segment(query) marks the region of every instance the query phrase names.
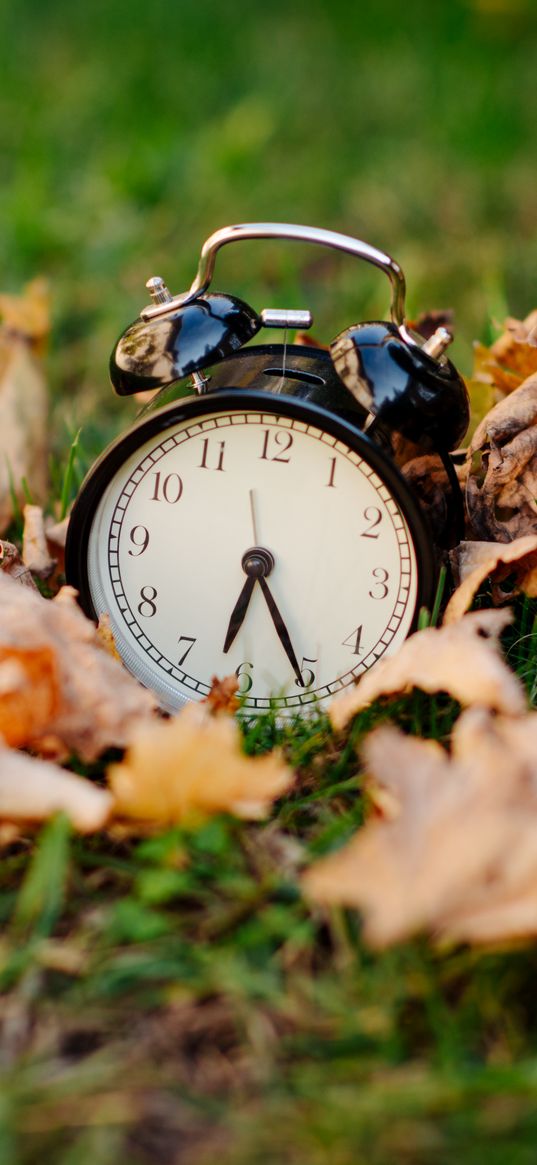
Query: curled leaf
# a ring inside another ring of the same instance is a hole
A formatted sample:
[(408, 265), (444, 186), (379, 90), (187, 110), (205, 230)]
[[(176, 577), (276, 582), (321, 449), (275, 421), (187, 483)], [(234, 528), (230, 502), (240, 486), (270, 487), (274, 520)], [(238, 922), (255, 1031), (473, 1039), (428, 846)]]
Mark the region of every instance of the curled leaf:
[(240, 731), (235, 721), (223, 714), (213, 715), (201, 704), (190, 704), (172, 719), (156, 723), (141, 730), (133, 740), (123, 761), (109, 768), (108, 777), (119, 814), (166, 824), (226, 811), (245, 818), (261, 818), (268, 813), (273, 802), (290, 787), (292, 776), (278, 751), (259, 758), (246, 757), (242, 751)]
[(469, 470), (466, 485), (466, 499), (469, 521), (476, 540), (507, 542), (524, 535), (537, 533), (537, 373), (526, 380), (513, 392), (497, 404), (484, 418), (476, 429), (468, 451)]
[(113, 804), (110, 793), (48, 761), (33, 758), (10, 749), (0, 747), (0, 821), (35, 822), (46, 820), (56, 812), (64, 812), (78, 831), (87, 832), (102, 828), (108, 819)]
[(440, 628), (426, 628), (410, 636), (394, 655), (379, 660), (358, 681), (354, 688), (334, 700), (329, 707), (329, 716), (336, 729), (342, 728), (355, 714), (381, 696), (407, 692), (416, 687), (428, 693), (446, 692), (463, 705), (481, 705), (514, 714), (522, 713), (526, 706), (522, 685), (500, 656), (498, 637), (511, 620), (511, 614), (503, 610), (483, 610), (470, 613), (456, 623)]
[(38, 589), (36, 584), (29, 569), (23, 562), (18, 549), (14, 544), (4, 540), (0, 540), (0, 570), (9, 575), (15, 580), (24, 585), (28, 586), (34, 590)]
[(49, 552), (42, 507), (36, 505), (28, 504), (24, 506), (23, 514), (24, 520), (22, 558), (23, 562), (28, 569), (42, 578), (48, 577), (54, 570), (56, 563)]
[[(455, 576), (461, 580), (445, 608), (444, 625), (457, 621), (469, 608), (482, 582), (490, 576), (494, 579), (493, 597), (496, 602), (507, 602), (516, 592), (521, 591), (532, 597), (537, 597), (537, 534), (519, 538), (509, 543), (474, 542), (470, 541), (462, 542), (449, 554)], [(507, 578), (511, 579), (509, 592), (502, 590), (500, 584)]]
[(56, 755), (75, 752), (85, 760), (93, 760), (107, 747), (123, 747), (143, 719), (151, 716), (155, 700), (102, 647), (95, 629), (78, 608), (74, 591), (65, 586), (52, 602), (0, 573), (0, 730), (8, 744), (17, 747), (29, 747)]

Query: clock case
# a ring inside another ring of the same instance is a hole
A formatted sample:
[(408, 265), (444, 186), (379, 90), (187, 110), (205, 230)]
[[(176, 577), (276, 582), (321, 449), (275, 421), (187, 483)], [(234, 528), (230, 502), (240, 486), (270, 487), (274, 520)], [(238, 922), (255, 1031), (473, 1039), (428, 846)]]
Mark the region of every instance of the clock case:
[[(383, 478), (406, 518), (416, 550), (418, 582), (415, 622), (422, 606), (431, 607), (442, 553), (462, 536), (462, 500), (450, 452), (464, 436), (470, 415), (464, 382), (444, 354), (447, 332), (427, 344), (408, 330), (404, 315), (405, 281), (396, 261), (362, 242), (336, 233), (287, 224), (243, 224), (216, 232), (204, 245), (196, 278), (188, 293), (173, 298), (159, 277), (147, 281), (154, 301), (121, 336), (111, 357), (110, 370), (113, 385), (118, 395), (130, 395), (148, 389), (159, 389), (137, 422), (102, 454), (87, 476), (72, 511), (66, 549), (66, 577), (79, 592), (81, 606), (90, 617), (96, 617), (88, 581), (87, 547), (94, 515), (104, 491), (127, 457), (144, 443), (179, 422), (216, 411), (251, 410), (298, 418), (331, 433), (351, 446)], [(268, 311), (258, 313), (237, 297), (206, 291), (212, 277), (217, 249), (228, 242), (262, 237), (314, 242), (349, 252), (385, 270), (392, 284), (391, 320), (355, 324), (336, 337), (329, 350), (305, 344), (247, 344), (263, 327), (306, 328), (312, 323), (310, 312)], [(406, 480), (405, 470), (416, 458), (433, 454), (439, 457), (448, 477), (450, 502), (444, 527), (432, 530), (417, 489)]]

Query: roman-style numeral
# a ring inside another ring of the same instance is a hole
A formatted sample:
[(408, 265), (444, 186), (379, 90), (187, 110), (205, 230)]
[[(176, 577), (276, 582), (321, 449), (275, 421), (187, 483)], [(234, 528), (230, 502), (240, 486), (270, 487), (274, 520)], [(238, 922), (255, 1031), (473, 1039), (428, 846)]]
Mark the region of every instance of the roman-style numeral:
[(330, 459), (330, 470), (329, 479), (325, 486), (330, 488), (334, 488), (335, 484), (334, 477), (335, 479), (336, 460), (335, 456)]

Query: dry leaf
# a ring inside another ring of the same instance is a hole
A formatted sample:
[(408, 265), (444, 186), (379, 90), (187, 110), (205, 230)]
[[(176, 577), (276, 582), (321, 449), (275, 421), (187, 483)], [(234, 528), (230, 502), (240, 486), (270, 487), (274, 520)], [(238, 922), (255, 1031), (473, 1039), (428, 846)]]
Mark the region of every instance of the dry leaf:
[[(516, 539), (509, 543), (498, 543), (467, 541), (460, 543), (449, 555), (455, 577), (460, 581), (446, 608), (443, 621), (444, 625), (455, 622), (468, 610), (482, 582), (491, 575), (494, 579), (493, 602), (498, 603), (509, 601), (519, 590), (531, 597), (537, 597), (537, 534)], [(507, 578), (512, 579), (509, 591), (502, 589), (500, 584)]]
[(0, 540), (0, 569), (7, 574), (20, 583), (29, 587), (34, 590), (38, 589), (30, 571), (27, 566), (24, 565), (18, 549), (14, 544), (4, 540)]
[(463, 705), (481, 705), (516, 715), (524, 711), (526, 704), (522, 685), (501, 658), (498, 637), (511, 620), (510, 612), (503, 610), (483, 610), (470, 613), (448, 627), (423, 629), (410, 636), (394, 655), (379, 660), (358, 681), (354, 688), (334, 700), (329, 707), (329, 716), (336, 730), (342, 728), (354, 714), (381, 696), (407, 692), (416, 687), (430, 693), (447, 692)]
[(5, 530), (13, 515), (12, 486), (19, 503), (23, 502), (23, 481), (27, 482), (35, 496), (44, 496), (47, 478), (47, 391), (41, 364), (35, 350), (41, 348), (48, 328), (48, 311), (41, 282), (28, 286), (24, 297), (0, 296), (0, 312), (4, 321), (0, 328), (0, 531)]
[(407, 322), (407, 327), (412, 331), (418, 333), (423, 339), (427, 340), (436, 332), (439, 327), (446, 328), (453, 335), (454, 313), (452, 309), (446, 309), (442, 310), (435, 310), (421, 313), (415, 320)]
[(78, 831), (87, 832), (102, 828), (108, 819), (112, 806), (112, 798), (109, 792), (98, 787), (88, 780), (74, 775), (47, 761), (40, 760), (0, 746), (0, 820), (36, 822), (46, 820), (56, 812), (64, 811)]
[(273, 801), (291, 786), (292, 775), (277, 751), (259, 758), (249, 758), (242, 752), (240, 731), (236, 722), (224, 714), (212, 715), (203, 704), (190, 704), (172, 719), (156, 723), (141, 730), (134, 739), (122, 763), (109, 767), (108, 775), (118, 814), (169, 824), (193, 817), (228, 811), (244, 818), (260, 818), (267, 814)]
[(0, 315), (5, 331), (29, 342), (40, 351), (44, 350), (50, 329), (50, 296), (48, 282), (42, 278), (37, 278), (25, 286), (22, 296), (0, 294)]
[(57, 754), (75, 752), (86, 760), (94, 760), (105, 748), (125, 746), (141, 721), (151, 715), (155, 700), (102, 648), (93, 625), (78, 608), (73, 590), (65, 586), (51, 602), (0, 573), (0, 730), (9, 744)]
[(54, 570), (56, 562), (49, 554), (42, 507), (36, 505), (26, 504), (23, 511), (24, 522), (22, 558), (25, 565), (29, 570), (42, 578), (48, 577)]
[(507, 542), (523, 535), (537, 533), (537, 374), (526, 380), (523, 384), (491, 410), (476, 429), (468, 451), (469, 470), (466, 486), (466, 502), (471, 528), (476, 540)]
[(506, 321), (504, 333), (488, 348), (480, 344), (475, 344), (473, 379), (487, 382), (503, 392), (511, 392), (527, 378), (537, 372), (537, 311), (532, 311), (523, 322), (509, 317)]
[(448, 480), (446, 471), (440, 457), (434, 453), (411, 458), (402, 468), (403, 474), (415, 495), (419, 498), (420, 505), (427, 517), (430, 528), (434, 533), (435, 542), (440, 546), (452, 544), (453, 538), (450, 542), (450, 529), (453, 524), (453, 515), (454, 511), (451, 486)]
[(366, 938), (378, 947), (406, 938), (423, 927), (450, 939), (474, 941), (500, 941), (537, 934), (537, 712), (515, 718), (493, 716), (488, 710), (474, 708), (462, 715), (454, 728), (452, 759), (436, 743), (409, 738), (395, 728), (378, 728), (367, 740), (363, 751), (367, 772), (391, 797), (391, 811), (387, 820), (371, 819), (343, 850), (313, 865), (304, 878), (305, 892), (318, 901), (356, 906), (364, 912)]
[(121, 661), (121, 656), (117, 650), (114, 636), (111, 625), (110, 617), (108, 613), (104, 612), (99, 616), (97, 627), (97, 633), (101, 646), (116, 660)]
[(225, 677), (221, 680), (215, 676), (212, 679), (211, 688), (208, 695), (202, 702), (208, 704), (213, 713), (220, 712), (226, 712), (232, 715), (238, 708), (240, 704), (237, 694), (239, 687), (239, 682), (238, 678), (234, 673)]

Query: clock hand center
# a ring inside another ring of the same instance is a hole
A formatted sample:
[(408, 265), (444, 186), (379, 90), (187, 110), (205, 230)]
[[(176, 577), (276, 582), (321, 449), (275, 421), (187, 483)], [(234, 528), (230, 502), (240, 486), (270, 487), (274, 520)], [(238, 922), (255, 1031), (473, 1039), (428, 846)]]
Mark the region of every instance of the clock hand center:
[(227, 630), (223, 649), (223, 653), (228, 653), (244, 620), (255, 585), (256, 580), (262, 581), (272, 570), (274, 566), (274, 559), (270, 551), (255, 545), (245, 552), (242, 558), (242, 568), (247, 577), (232, 612)]
[(249, 576), (255, 579), (266, 578), (273, 570), (275, 563), (274, 558), (270, 551), (263, 547), (255, 546), (248, 549), (244, 554), (241, 561), (242, 567), (245, 573)]

